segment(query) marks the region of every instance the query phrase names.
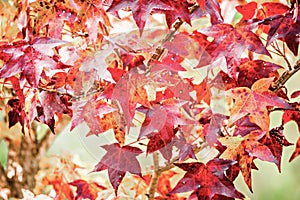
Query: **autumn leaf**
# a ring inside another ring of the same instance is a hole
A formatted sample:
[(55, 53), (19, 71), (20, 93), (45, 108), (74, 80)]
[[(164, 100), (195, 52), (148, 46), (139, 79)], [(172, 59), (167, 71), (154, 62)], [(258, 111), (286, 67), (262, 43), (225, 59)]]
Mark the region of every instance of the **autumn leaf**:
[(171, 145), (171, 143), (173, 140), (177, 131), (177, 129), (173, 129), (173, 125), (169, 123), (166, 123), (164, 127), (158, 132), (153, 134), (147, 137), (150, 139), (147, 145), (147, 153), (151, 153), (155, 151), (159, 150), (168, 145)]
[(55, 199), (59, 200), (70, 199), (74, 199), (73, 191), (72, 190), (69, 184), (67, 183), (66, 178), (63, 174), (64, 173), (59, 172), (59, 170), (58, 169), (47, 176), (45, 176), (42, 181), (44, 185), (52, 185), (54, 189), (56, 194)]
[(144, 152), (143, 151), (136, 147), (126, 146), (120, 147), (119, 143), (114, 143), (112, 144), (100, 146), (103, 148), (107, 151), (105, 155), (101, 158), (100, 162), (96, 165), (93, 171), (94, 172), (102, 171), (107, 169), (108, 171), (109, 179), (112, 185), (115, 190), (116, 195), (117, 195), (117, 191), (120, 184), (126, 172), (131, 172), (129, 173), (135, 174), (141, 177), (142, 177), (140, 164), (139, 163), (136, 157), (140, 154)]
[(32, 2), (29, 4), (32, 10), (36, 15), (36, 17), (34, 27), (32, 31), (33, 31), (33, 35), (35, 35), (39, 33), (42, 29), (43, 28), (48, 25), (48, 28), (50, 24), (50, 26), (47, 30), (50, 37), (60, 39), (62, 38), (62, 31), (65, 20), (71, 23), (74, 23), (77, 18), (77, 16), (76, 11), (72, 8), (66, 3), (61, 1), (50, 1), (44, 0), (42, 1), (38, 1)]
[(62, 101), (60, 97), (55, 93), (44, 91), (42, 91), (39, 95), (40, 106), (38, 106), (38, 120), (47, 124), (53, 133), (54, 133), (54, 121), (55, 123), (54, 115), (57, 114), (61, 114), (66, 113), (70, 114), (70, 111)]
[(98, 196), (98, 192), (102, 190), (106, 189), (106, 188), (102, 186), (95, 182), (90, 182), (92, 183), (86, 182), (88, 181), (77, 179), (79, 180), (75, 180), (69, 183), (71, 185), (77, 187), (76, 192), (75, 200), (79, 200), (88, 198), (88, 199), (92, 200), (96, 200), (96, 199)]
[(1, 68), (0, 73), (0, 78), (8, 78), (21, 73), (21, 79), (26, 79), (31, 86), (36, 87), (39, 85), (40, 78), (44, 68), (55, 69), (58, 63), (51, 57), (55, 54), (52, 49), (53, 48), (67, 43), (57, 39), (41, 37), (37, 37), (32, 41), (20, 41), (16, 42), (11, 45), (0, 45), (0, 52), (6, 54), (10, 57), (9, 61)]
[(270, 29), (268, 33), (267, 44), (266, 43), (267, 47), (269, 45), (277, 39), (281, 39), (285, 41), (288, 47), (293, 53), (296, 57), (298, 54), (299, 39), (300, 25), (300, 17), (298, 16), (296, 23), (293, 17), (293, 13), (289, 13), (284, 16), (280, 17), (278, 17), (270, 22), (270, 23), (266, 19), (266, 23), (270, 25)]
[(108, 15), (105, 11), (105, 9), (102, 1), (95, 0), (89, 1), (83, 1), (75, 0), (75, 2), (78, 6), (74, 6), (74, 10), (77, 10), (77, 17), (78, 19), (74, 22), (76, 23), (70, 23), (70, 26), (74, 27), (73, 30), (75, 33), (75, 29), (76, 30), (84, 32), (87, 31), (89, 40), (92, 44), (96, 44), (97, 39), (102, 39), (102, 38), (99, 34), (99, 30), (101, 30), (102, 34), (106, 36), (106, 26), (111, 28), (111, 24)]
[(295, 158), (299, 156), (300, 152), (300, 138), (298, 138), (295, 149), (291, 156), (289, 160), (289, 162), (293, 161)]
[[(207, 46), (206, 49), (212, 59), (214, 60), (222, 56), (226, 57), (227, 64), (230, 64), (234, 66), (238, 64), (235, 63), (238, 62), (241, 57), (242, 53), (246, 50), (260, 54), (270, 56), (270, 54), (257, 35), (252, 32), (248, 26), (233, 27), (232, 25), (223, 23), (224, 24), (217, 24), (207, 28), (199, 30), (199, 32), (206, 35), (214, 38), (210, 45)], [(198, 67), (201, 67), (208, 64), (202, 61), (198, 65)], [(222, 37), (219, 36), (222, 35)]]
[(221, 134), (222, 129), (224, 121), (224, 120), (228, 118), (224, 115), (217, 113), (215, 113), (211, 115), (210, 119), (210, 123), (205, 126), (204, 129), (205, 134), (205, 138), (207, 142), (210, 146), (213, 146), (217, 141), (218, 136)]
[(194, 192), (190, 196), (195, 196), (199, 199), (213, 199), (217, 195), (222, 195), (227, 197), (238, 198), (243, 198), (242, 194), (236, 190), (232, 182), (225, 176), (224, 171), (229, 168), (229, 166), (235, 163), (234, 161), (224, 160), (215, 158), (215, 159), (209, 161), (206, 165), (202, 163), (194, 162), (196, 163), (175, 163), (175, 167), (176, 166), (182, 169), (186, 172), (184, 176), (177, 184), (170, 193), (170, 194), (192, 191)]
[(282, 124), (285, 124), (291, 121), (293, 121), (297, 124), (299, 132), (300, 132), (300, 111), (294, 110), (296, 111), (292, 110), (285, 110), (282, 117)]
[(291, 98), (296, 98), (300, 96), (300, 91), (298, 90), (299, 91), (295, 91), (291, 94)]
[(176, 194), (169, 194), (169, 193), (172, 189), (171, 184), (171, 180), (170, 180), (173, 176), (177, 174), (175, 171), (170, 171), (163, 172), (159, 177), (157, 185), (157, 192), (158, 192), (160, 196), (159, 197), (155, 197), (155, 200), (164, 200), (168, 199), (173, 200), (183, 200), (186, 198), (181, 197), (181, 198)]
[[(94, 98), (89, 99), (91, 100), (85, 101), (81, 101), (75, 102), (72, 106), (73, 114), (72, 119), (71, 126), (70, 130), (73, 130), (75, 127), (84, 122), (86, 123), (90, 130), (87, 136), (92, 135), (97, 135), (102, 133), (112, 128), (113, 128), (114, 119), (112, 114), (116, 109), (107, 104), (106, 102), (102, 100), (97, 101), (96, 102)], [(111, 119), (109, 120), (105, 119), (107, 118)]]
[(224, 20), (221, 13), (221, 10), (219, 2), (215, 0), (197, 0), (199, 6), (192, 14), (192, 19), (197, 19), (203, 17), (204, 17), (208, 14), (210, 15), (210, 19), (212, 25), (217, 24), (223, 23), (223, 19)]
[(146, 89), (143, 87), (148, 84), (149, 84), (150, 80), (145, 76), (137, 73), (135, 72), (131, 72), (133, 73), (128, 73), (122, 76), (114, 88), (112, 96), (112, 99), (116, 100), (119, 102), (126, 120), (127, 131), (129, 131), (132, 121), (133, 118), (135, 113), (136, 107), (138, 103), (142, 105), (147, 107), (151, 107), (151, 104), (149, 103), (148, 96)]
[(249, 116), (244, 116), (235, 122), (234, 136), (238, 136), (239, 135), (243, 137), (249, 134), (252, 131), (261, 129), (260, 128), (260, 127), (254, 123), (251, 122), (249, 118)]
[(179, 153), (178, 158), (179, 156), (179, 162), (183, 161), (187, 158), (197, 159), (196, 158), (193, 148), (194, 148), (192, 144), (186, 140), (186, 139), (183, 134), (182, 134), (177, 135), (174, 139), (174, 146), (175, 146), (179, 149)]
[(169, 28), (171, 28), (171, 26), (175, 21), (179, 19), (183, 21), (184, 21), (190, 25), (191, 25), (191, 15), (189, 9), (190, 5), (187, 0), (182, 1), (178, 0), (175, 0), (171, 1), (166, 1), (164, 2), (168, 2), (168, 6), (172, 9), (160, 8), (154, 8), (154, 12), (160, 12), (165, 14), (166, 18), (166, 22)]
[(279, 127), (280, 128), (275, 128), (271, 130), (270, 129), (269, 135), (265, 135), (264, 137), (260, 139), (260, 143), (261, 143), (269, 148), (274, 156), (275, 156), (278, 162), (276, 164), (280, 173), (281, 169), (281, 160), (283, 148), (283, 146), (288, 146), (292, 145), (292, 144), (288, 142), (283, 134), (283, 128)]
[(242, 5), (236, 6), (237, 11), (241, 13), (243, 16), (242, 20), (248, 20), (252, 18), (255, 14), (255, 12), (257, 8), (257, 3), (255, 2), (249, 2), (249, 3)]
[(153, 0), (148, 1), (146, 0), (114, 0), (109, 7), (108, 12), (112, 12), (129, 7), (130, 7), (131, 10), (133, 14), (133, 17), (140, 31), (141, 34), (143, 30), (146, 22), (149, 16), (154, 9), (154, 8), (159, 9), (159, 8), (164, 9), (172, 9), (167, 1)]
[(237, 160), (241, 171), (248, 188), (252, 191), (252, 186), (251, 171), (254, 158), (258, 158), (264, 161), (272, 162), (278, 164), (277, 160), (274, 156), (269, 148), (265, 145), (258, 141), (266, 134), (262, 131), (254, 131), (243, 137), (238, 136), (236, 137), (227, 137), (219, 138), (220, 142), (228, 148), (220, 155), (221, 160), (222, 159)]
[(277, 77), (279, 76), (277, 70), (282, 68), (282, 67), (276, 64), (270, 62), (266, 62), (262, 60), (248, 60), (244, 62), (239, 66), (238, 75), (238, 81), (237, 79), (238, 86), (245, 86), (250, 88), (253, 84), (253, 83), (262, 78)]
[(275, 94), (268, 90), (274, 78), (263, 78), (255, 82), (250, 89), (246, 87), (239, 87), (228, 90), (226, 94), (235, 100), (234, 105), (230, 111), (231, 115), (229, 120), (231, 124), (232, 123), (244, 116), (249, 114), (250, 120), (259, 126), (262, 130), (267, 131), (269, 130), (269, 125), (270, 121), (268, 112), (266, 108), (268, 106), (275, 106), (279, 107), (288, 108), (289, 106), (284, 100), (276, 96)]

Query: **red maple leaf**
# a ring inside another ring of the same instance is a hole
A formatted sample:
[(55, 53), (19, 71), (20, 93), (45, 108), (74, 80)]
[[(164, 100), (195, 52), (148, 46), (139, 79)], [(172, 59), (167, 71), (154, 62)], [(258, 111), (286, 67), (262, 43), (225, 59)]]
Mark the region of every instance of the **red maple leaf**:
[(125, 146), (122, 147), (117, 143), (101, 146), (103, 148), (107, 151), (105, 155), (101, 158), (100, 162), (96, 165), (93, 171), (94, 172), (102, 171), (108, 169), (109, 179), (114, 189), (116, 194), (119, 186), (122, 181), (122, 180), (126, 173), (127, 172), (138, 175), (138, 176), (142, 177), (140, 164), (136, 157), (140, 154), (144, 152), (137, 147)]
[(283, 115), (282, 118), (282, 123), (285, 124), (291, 121), (293, 121), (297, 124), (299, 132), (300, 132), (300, 111), (289, 110), (285, 110)]
[(151, 107), (151, 104), (149, 103), (148, 96), (146, 89), (143, 87), (147, 84), (150, 84), (151, 81), (145, 76), (132, 71), (121, 77), (114, 88), (112, 96), (112, 99), (117, 100), (119, 102), (123, 112), (126, 121), (127, 131), (129, 131), (132, 121), (133, 118), (135, 113), (136, 107), (138, 103), (146, 107)]
[(96, 200), (98, 196), (98, 192), (103, 190), (106, 189), (106, 188), (102, 186), (95, 182), (88, 183), (87, 181), (78, 179), (80, 180), (75, 180), (69, 183), (71, 185), (77, 187), (76, 193), (75, 200), (88, 199), (92, 200)]
[(229, 120), (231, 124), (232, 123), (244, 116), (249, 114), (250, 120), (259, 126), (262, 130), (269, 131), (269, 114), (266, 108), (268, 106), (274, 106), (287, 108), (291, 107), (283, 100), (270, 91), (268, 90), (274, 78), (264, 78), (255, 82), (250, 89), (246, 87), (239, 87), (231, 89), (227, 91), (227, 95), (235, 99), (234, 105), (230, 112), (231, 112), (231, 116)]
[(154, 0), (114, 0), (109, 7), (108, 12), (112, 12), (117, 11), (124, 8), (130, 7), (131, 11), (132, 11), (134, 20), (135, 20), (137, 25), (140, 30), (140, 34), (143, 31), (146, 21), (150, 14), (154, 9), (154, 8), (159, 9), (172, 9), (170, 6), (168, 1)]
[(205, 137), (206, 140), (209, 145), (212, 146), (217, 142), (217, 138), (221, 133), (221, 128), (223, 127), (223, 123), (225, 119), (227, 119), (228, 118), (224, 115), (217, 113), (215, 113), (210, 116), (210, 123), (208, 124), (204, 127)]
[(208, 13), (210, 16), (210, 20), (212, 25), (216, 24), (223, 23), (223, 19), (219, 2), (215, 0), (197, 0), (198, 4), (200, 7), (201, 8), (197, 8), (192, 14), (192, 19), (196, 19), (198, 18), (205, 17)]
[(298, 155), (299, 157), (300, 151), (300, 138), (298, 138), (295, 149), (289, 160), (289, 162), (293, 161)]
[(252, 18), (255, 14), (255, 12), (257, 8), (257, 3), (255, 2), (249, 2), (249, 3), (242, 5), (236, 6), (236, 10), (242, 14), (243, 16), (244, 17), (240, 20), (248, 20)]
[(175, 167), (176, 166), (182, 169), (186, 172), (184, 176), (177, 184), (170, 193), (179, 193), (183, 192), (194, 191), (191, 195), (191, 197), (195, 197), (199, 199), (214, 199), (214, 197), (218, 195), (222, 195), (227, 197), (238, 198), (243, 198), (242, 194), (236, 190), (232, 182), (225, 176), (224, 171), (228, 169), (230, 165), (234, 164), (236, 162), (232, 161), (219, 159), (214, 159), (209, 161), (206, 165), (202, 163), (194, 162), (196, 163), (175, 163)]
[(0, 70), (0, 78), (6, 78), (11, 77), (18, 74), (21, 74), (21, 79), (25, 78), (31, 86), (37, 87), (38, 85), (44, 68), (55, 69), (58, 63), (53, 59), (54, 51), (51, 49), (53, 48), (66, 43), (66, 42), (57, 39), (42, 37), (38, 37), (31, 41), (26, 41), (24, 40), (16, 42), (11, 45), (5, 44), (0, 47), (0, 52), (5, 54), (7, 60), (7, 57), (11, 57), (9, 59)]
[(292, 145), (292, 144), (288, 142), (283, 134), (283, 128), (278, 127), (280, 128), (275, 128), (269, 131), (269, 135), (266, 135), (262, 138), (261, 138), (259, 142), (263, 144), (269, 148), (274, 156), (275, 156), (278, 162), (276, 164), (280, 173), (281, 169), (281, 161), (283, 146), (288, 146)]
[(237, 80), (238, 86), (245, 86), (250, 88), (253, 84), (253, 83), (262, 78), (274, 77), (274, 76), (278, 77), (279, 75), (277, 71), (279, 69), (283, 67), (270, 62), (266, 62), (262, 60), (247, 60), (244, 62), (240, 64), (238, 71), (238, 78)]
[(37, 108), (37, 115), (38, 113), (37, 119), (42, 122), (48, 125), (52, 132), (54, 133), (54, 127), (55, 123), (54, 116), (56, 114), (62, 114), (66, 113), (67, 114), (71, 114), (71, 111), (70, 111), (57, 93), (45, 91), (43, 91), (39, 94), (39, 98), (40, 104)]
[(257, 158), (265, 161), (272, 162), (278, 164), (278, 160), (274, 156), (269, 148), (265, 145), (260, 143), (259, 140), (266, 134), (260, 130), (258, 131), (254, 131), (247, 135), (243, 137), (237, 136), (239, 137), (229, 137), (219, 138), (222, 144), (228, 148), (221, 154), (220, 158), (224, 159), (237, 160), (241, 171), (245, 181), (250, 190), (252, 191), (252, 187), (251, 170), (253, 166), (253, 160)]
[[(245, 50), (249, 50), (249, 51), (270, 56), (270, 55), (266, 48), (261, 41), (257, 35), (253, 33), (250, 29), (255, 25), (250, 26), (244, 25), (246, 26), (241, 26), (233, 27), (232, 25), (223, 23), (224, 24), (217, 24), (207, 28), (199, 30), (200, 32), (215, 39), (206, 47), (206, 50), (209, 54), (213, 60), (218, 58), (222, 56), (226, 57), (227, 64), (233, 65), (233, 67), (237, 67), (242, 54)], [(208, 63), (201, 61), (197, 67), (202, 67)], [(235, 77), (235, 73), (231, 76)], [(231, 70), (234, 72), (235, 70)]]
[(110, 124), (104, 123), (107, 122), (103, 120), (106, 116), (106, 115), (115, 111), (117, 109), (115, 109), (110, 106), (104, 101), (98, 100), (100, 101), (96, 101), (95, 98), (91, 98), (90, 100), (86, 101), (80, 101), (73, 103), (72, 107), (73, 113), (71, 126), (71, 130), (73, 129), (80, 124), (84, 122), (86, 122), (86, 123), (90, 130), (88, 134), (86, 135), (90, 135), (94, 134), (97, 135), (106, 131), (111, 128), (113, 128)]

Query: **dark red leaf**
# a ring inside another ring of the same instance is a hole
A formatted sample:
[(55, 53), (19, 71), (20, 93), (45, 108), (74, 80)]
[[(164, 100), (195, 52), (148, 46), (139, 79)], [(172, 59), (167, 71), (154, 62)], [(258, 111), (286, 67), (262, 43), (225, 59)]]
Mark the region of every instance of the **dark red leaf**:
[(293, 161), (295, 158), (299, 156), (300, 152), (300, 138), (298, 138), (295, 149), (289, 160), (289, 162)]
[(101, 159), (100, 161), (95, 167), (93, 171), (94, 172), (102, 171), (108, 169), (109, 179), (114, 189), (116, 194), (119, 186), (126, 172), (131, 172), (129, 173), (135, 174), (141, 177), (142, 177), (140, 164), (139, 163), (136, 157), (143, 152), (143, 151), (136, 147), (126, 146), (120, 147), (119, 143), (115, 143), (111, 144), (102, 146), (107, 152), (106, 153)]
[(291, 98), (296, 98), (300, 96), (300, 91), (296, 91), (291, 94)]
[(289, 121), (293, 121), (296, 122), (296, 123), (298, 127), (299, 133), (300, 131), (300, 111), (286, 110), (285, 110), (283, 115), (282, 118), (282, 123), (285, 124), (289, 122)]
[(213, 159), (205, 165), (202, 163), (186, 163), (176, 164), (174, 165), (182, 169), (186, 172), (184, 176), (177, 184), (170, 193), (179, 193), (183, 192), (194, 191), (194, 193), (190, 196), (196, 195), (198, 199), (212, 199), (216, 195), (222, 195), (227, 197), (238, 198), (243, 198), (242, 194), (236, 190), (232, 182), (225, 176), (224, 171), (228, 169), (230, 165), (234, 164), (236, 162), (232, 161), (219, 159)]

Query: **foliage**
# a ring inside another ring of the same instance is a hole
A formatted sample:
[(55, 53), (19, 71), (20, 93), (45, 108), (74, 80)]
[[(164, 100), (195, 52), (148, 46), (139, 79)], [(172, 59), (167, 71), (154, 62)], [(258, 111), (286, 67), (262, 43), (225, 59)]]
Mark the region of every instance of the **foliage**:
[[(276, 164), (279, 170), (283, 147), (291, 145), (286, 139), (283, 130), (286, 123), (294, 120), (300, 129), (299, 90), (292, 93), (283, 85), (300, 69), (300, 61), (296, 61), (298, 54), (300, 26), (299, 1), (267, 2), (263, 3), (242, 1), (190, 0), (146, 0), (122, 0), (102, 1), (56, 0), (34, 1), (0, 1), (1, 18), (0, 65), (2, 111), (10, 129), (20, 125), (24, 136), (14, 137), (9, 134), (0, 134), (1, 146), (8, 146), (11, 151), (19, 144), (21, 151), (25, 151), (24, 144), (29, 148), (35, 142), (35, 154), (31, 152), (32, 158), (38, 155), (51, 134), (55, 134), (59, 125), (66, 118), (71, 120), (71, 130), (85, 122), (89, 129), (86, 137), (104, 135), (113, 132), (115, 140), (100, 147), (107, 151), (94, 168), (93, 172), (107, 171), (114, 193), (104, 183), (84, 180), (75, 172), (79, 166), (60, 159), (70, 174), (64, 173), (57, 168), (51, 174), (44, 174), (43, 185), (52, 185), (57, 199), (87, 199), (106, 198), (108, 192), (117, 198), (182, 199), (223, 199), (246, 198), (234, 187), (234, 182), (240, 171), (248, 187), (252, 191), (251, 171), (257, 168), (254, 161), (258, 159)], [(17, 169), (8, 167), (15, 162), (7, 162), (7, 154), (1, 159), (1, 179), (7, 181), (21, 181), (8, 176), (8, 172)], [(281, 126), (270, 129), (270, 116), (274, 111), (283, 113)], [(144, 170), (140, 155), (152, 160), (151, 171)], [(300, 154), (300, 142), (299, 138), (290, 162)], [(207, 149), (215, 151), (205, 160), (198, 155)], [(37, 127), (46, 124), (51, 131), (42, 134)], [(182, 177), (175, 180), (175, 185), (168, 181), (181, 171)], [(225, 10), (226, 5), (236, 9), (240, 14)], [(24, 196), (35, 197), (30, 191), (23, 190)], [(19, 160), (24, 175), (26, 165)], [(34, 189), (34, 185), (29, 187), (23, 182), (25, 189)], [(134, 134), (133, 127), (138, 127), (138, 134)], [(44, 167), (34, 167), (36, 173)], [(26, 137), (31, 139), (24, 143)]]

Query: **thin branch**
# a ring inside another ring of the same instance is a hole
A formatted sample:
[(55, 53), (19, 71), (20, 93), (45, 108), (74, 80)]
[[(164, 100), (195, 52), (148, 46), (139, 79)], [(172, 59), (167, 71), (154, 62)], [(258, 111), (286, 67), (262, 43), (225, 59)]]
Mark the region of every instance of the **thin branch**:
[[(163, 54), (165, 49), (162, 47), (164, 43), (168, 42), (169, 41), (173, 38), (174, 35), (178, 30), (184, 22), (183, 20), (179, 18), (179, 21), (175, 23), (170, 31), (162, 41), (160, 46), (156, 48), (155, 52), (152, 56), (150, 60), (148, 61), (147, 66), (149, 66), (152, 61), (155, 61), (160, 59), (160, 58)], [(199, 6), (197, 5), (195, 5), (191, 7), (189, 11), (191, 15)]]
[(156, 188), (157, 186), (159, 177), (161, 173), (159, 169), (159, 159), (158, 154), (159, 153), (155, 152), (154, 151), (153, 156), (154, 170), (152, 180), (151, 178), (151, 182), (148, 196), (149, 200), (154, 200)]
[(292, 67), (290, 63), (285, 54), (286, 53), (283, 53), (280, 49), (278, 44), (276, 40), (275, 45), (272, 43), (271, 45), (276, 52), (279, 53), (276, 55), (282, 56), (280, 57), (284, 57), (283, 58), (287, 64), (288, 65), (288, 69), (291, 70), (292, 70)]
[(273, 85), (270, 90), (276, 93), (277, 92), (278, 92), (280, 88), (284, 86), (284, 85), (294, 74), (300, 70), (300, 58), (296, 63), (293, 68), (294, 68), (293, 70), (289, 70), (283, 73), (277, 80)]
[[(159, 168), (159, 172), (162, 173), (165, 171), (166, 171), (173, 168), (174, 167), (175, 167), (174, 163), (179, 161), (179, 157), (177, 156), (174, 158), (167, 164), (163, 167)], [(194, 153), (196, 154), (198, 153), (208, 146), (208, 144), (209, 143), (205, 142), (200, 146), (201, 147), (195, 148)], [(189, 158), (184, 159), (186, 160)]]

